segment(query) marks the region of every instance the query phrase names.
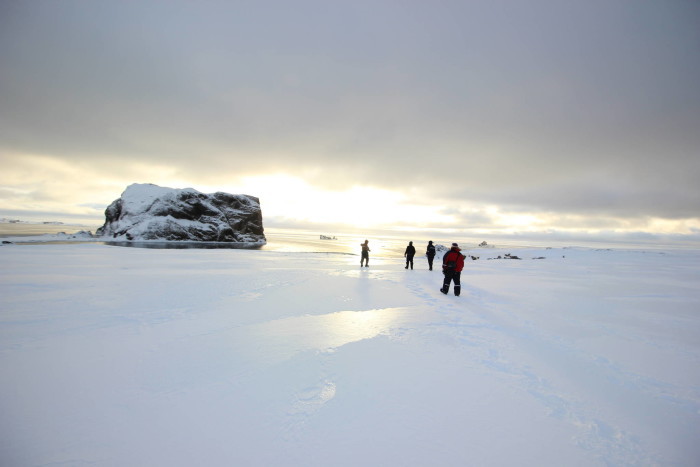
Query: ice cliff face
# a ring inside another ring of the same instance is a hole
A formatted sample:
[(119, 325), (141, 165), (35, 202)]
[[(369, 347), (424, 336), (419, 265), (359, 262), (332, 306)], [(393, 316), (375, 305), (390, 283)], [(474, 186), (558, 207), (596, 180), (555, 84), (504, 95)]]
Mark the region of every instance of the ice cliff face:
[(105, 224), (97, 230), (97, 236), (110, 237), (115, 240), (140, 241), (155, 241), (242, 242), (265, 243), (261, 209), (258, 198), (247, 195), (236, 195), (220, 192), (212, 194), (204, 194), (191, 188), (181, 189), (166, 188), (150, 184), (132, 184), (122, 193), (121, 197), (109, 205), (105, 211)]

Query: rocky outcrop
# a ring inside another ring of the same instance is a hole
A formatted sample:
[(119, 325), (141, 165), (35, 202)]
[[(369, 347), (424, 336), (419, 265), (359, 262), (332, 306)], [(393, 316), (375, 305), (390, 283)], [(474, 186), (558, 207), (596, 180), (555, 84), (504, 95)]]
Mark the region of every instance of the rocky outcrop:
[(151, 184), (132, 184), (122, 193), (121, 197), (109, 205), (105, 211), (105, 224), (95, 232), (99, 236), (120, 241), (165, 241), (265, 243), (261, 209), (258, 198), (247, 195), (235, 195), (221, 192), (205, 194), (191, 188), (181, 189), (166, 188)]

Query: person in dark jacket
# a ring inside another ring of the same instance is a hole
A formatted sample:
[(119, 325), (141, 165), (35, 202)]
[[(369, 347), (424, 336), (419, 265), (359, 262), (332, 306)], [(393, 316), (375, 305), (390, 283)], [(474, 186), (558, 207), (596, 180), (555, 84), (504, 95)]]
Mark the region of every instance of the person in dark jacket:
[(369, 252), (371, 251), (368, 245), (368, 240), (364, 240), (366, 241), (361, 245), (362, 250), (361, 251), (361, 267), (365, 266), (368, 267), (369, 256)]
[(416, 251), (412, 241), (410, 241), (409, 244), (406, 249), (404, 255), (406, 258), (406, 265), (405, 269), (409, 269), (408, 268), (410, 262), (411, 269), (413, 270), (413, 262)]
[(429, 270), (432, 271), (433, 269), (433, 261), (436, 254), (436, 250), (434, 244), (433, 246), (433, 241), (429, 241), (426, 251), (426, 255), (428, 260)]
[(454, 295), (459, 297), (461, 290), (460, 278), (464, 263), (464, 257), (457, 243), (453, 243), (451, 248), (443, 257), (443, 271), (444, 277), (443, 286), (440, 290), (443, 294), (447, 294), (449, 291), (450, 282), (454, 281)]

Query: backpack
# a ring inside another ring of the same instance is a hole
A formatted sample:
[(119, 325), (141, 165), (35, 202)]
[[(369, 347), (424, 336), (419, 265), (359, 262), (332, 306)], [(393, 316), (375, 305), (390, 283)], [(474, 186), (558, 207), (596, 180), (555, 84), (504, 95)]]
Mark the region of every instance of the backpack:
[[(458, 257), (454, 256), (454, 260), (450, 260), (446, 261), (446, 268), (449, 269), (455, 269), (457, 265), (457, 258)], [(455, 255), (460, 254), (455, 252), (449, 252), (451, 253), (455, 253)]]

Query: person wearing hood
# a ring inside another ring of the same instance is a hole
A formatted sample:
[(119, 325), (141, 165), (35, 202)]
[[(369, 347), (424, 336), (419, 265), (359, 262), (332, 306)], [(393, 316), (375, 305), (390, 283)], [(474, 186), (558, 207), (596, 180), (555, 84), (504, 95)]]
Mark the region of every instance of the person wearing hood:
[(450, 283), (454, 281), (454, 295), (459, 297), (461, 290), (460, 279), (462, 268), (463, 270), (465, 256), (462, 253), (457, 243), (452, 243), (452, 247), (443, 257), (443, 265), (442, 265), (444, 277), (443, 286), (440, 290), (443, 294), (447, 294), (449, 291)]
[(406, 249), (404, 255), (406, 259), (406, 265), (405, 269), (408, 269), (410, 262), (410, 266), (413, 271), (413, 262), (416, 251), (412, 241), (410, 241), (409, 244)]
[(429, 270), (432, 271), (433, 269), (433, 261), (436, 254), (436, 249), (434, 245), (433, 246), (433, 241), (429, 241), (426, 251), (426, 255), (428, 260)]

